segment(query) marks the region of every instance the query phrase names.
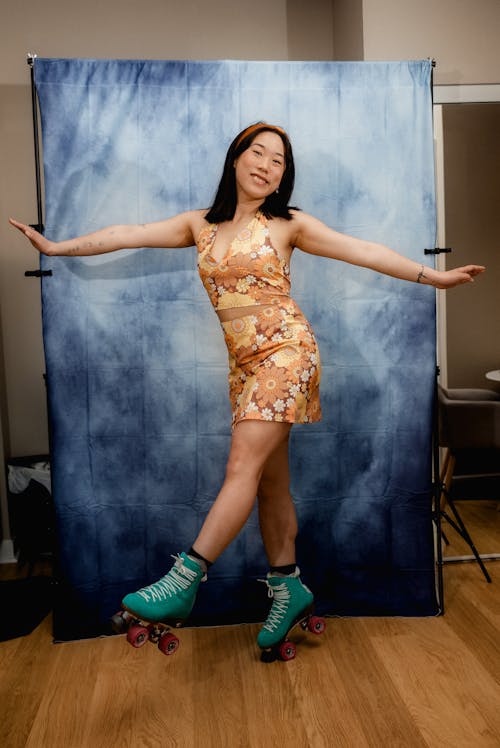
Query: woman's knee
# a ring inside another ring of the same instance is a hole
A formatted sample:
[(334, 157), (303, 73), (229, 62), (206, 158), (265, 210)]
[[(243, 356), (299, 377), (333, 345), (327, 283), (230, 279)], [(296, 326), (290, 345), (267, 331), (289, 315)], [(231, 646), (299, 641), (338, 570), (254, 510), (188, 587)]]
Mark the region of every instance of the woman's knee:
[(264, 460), (260, 460), (248, 450), (241, 446), (232, 446), (226, 466), (226, 479), (234, 478), (241, 480), (254, 480), (259, 483), (262, 473)]
[[(287, 441), (288, 429), (266, 429), (266, 426), (279, 425), (277, 424), (264, 424), (257, 422), (242, 422), (246, 425), (234, 431), (226, 469), (226, 477), (245, 475), (254, 477), (260, 482), (266, 463), (270, 456), (280, 444)], [(284, 427), (285, 424), (278, 424)]]

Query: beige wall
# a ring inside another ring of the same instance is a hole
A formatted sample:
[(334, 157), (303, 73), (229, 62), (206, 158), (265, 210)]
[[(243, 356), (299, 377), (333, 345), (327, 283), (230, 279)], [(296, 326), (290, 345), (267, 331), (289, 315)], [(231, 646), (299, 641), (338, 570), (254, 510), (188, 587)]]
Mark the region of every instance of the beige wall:
[(363, 0), (363, 28), (364, 60), (390, 60), (435, 58), (437, 62), (434, 81), (439, 84), (500, 83), (500, 56), (498, 52), (498, 41), (500, 26), (500, 2), (496, 0)]
[(2, 166), (2, 179), (0, 187), (0, 347), (0, 406), (7, 454), (13, 456), (48, 451), (39, 280), (24, 278), (24, 270), (37, 267), (37, 258), (27, 243), (6, 225), (8, 214), (30, 223), (36, 222), (36, 211), (31, 104), (26, 53), (35, 52), (41, 57), (70, 57), (183, 59), (333, 59), (332, 0), (318, 0), (311, 4), (295, 0), (253, 0), (249, 2), (234, 0), (145, 0), (140, 5), (134, 0), (88, 0), (84, 3), (68, 0), (49, 0), (43, 3), (11, 3), (7, 16), (4, 12), (0, 29), (0, 159)]
[(485, 0), (283, 0), (145, 0), (140, 4), (135, 0), (48, 0), (42, 3), (13, 2), (3, 11), (0, 26), (0, 161), (2, 168), (0, 195), (0, 406), (7, 454), (13, 456), (45, 452), (48, 448), (46, 420), (39, 281), (24, 279), (24, 270), (37, 265), (37, 258), (25, 241), (6, 226), (9, 213), (29, 223), (36, 220), (29, 70), (25, 62), (28, 51), (49, 57), (71, 57), (176, 59), (335, 59), (336, 48), (340, 59), (363, 59), (379, 59), (438, 58), (437, 82), (477, 82), (500, 81), (495, 31), (499, 26), (500, 1)]
[(363, 0), (335, 0), (333, 10), (333, 32), (335, 55), (335, 59), (341, 61), (364, 60), (363, 20)]
[(448, 386), (453, 387), (496, 387), (483, 377), (486, 371), (500, 368), (500, 306), (498, 290), (500, 285), (500, 103), (490, 104), (456, 104), (443, 106), (444, 159), (445, 165), (445, 210), (446, 244), (453, 248), (453, 254), (447, 257), (447, 266), (460, 266), (473, 261), (487, 266), (487, 272), (473, 286), (458, 288), (446, 294), (448, 356)]

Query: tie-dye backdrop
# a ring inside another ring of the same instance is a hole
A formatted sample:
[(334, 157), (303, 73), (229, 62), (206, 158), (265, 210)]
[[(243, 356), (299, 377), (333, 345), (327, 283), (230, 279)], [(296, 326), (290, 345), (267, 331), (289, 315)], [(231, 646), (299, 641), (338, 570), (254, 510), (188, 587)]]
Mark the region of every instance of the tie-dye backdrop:
[[(298, 177), (292, 202), (343, 232), (384, 242), (420, 262), (435, 238), (430, 61), (391, 63), (111, 61), (36, 59), (35, 74), (42, 115), (47, 237), (59, 240), (109, 224), (154, 221), (187, 209), (210, 205), (227, 148), (236, 131), (261, 119), (285, 126), (294, 144)], [(172, 554), (189, 547), (222, 481), (229, 442), (230, 415), (226, 381), (226, 354), (219, 326), (197, 275), (195, 249), (129, 250), (93, 258), (42, 258), (43, 267), (54, 273), (43, 281), (43, 312), (52, 433), (53, 485), (59, 523), (61, 575), (55, 619), (55, 636), (64, 639), (103, 633), (123, 594), (166, 573)], [(430, 496), (430, 431), (435, 362), (434, 290), (296, 251), (292, 264), (293, 292), (317, 332), (323, 363), (322, 404), (325, 418), (319, 424), (294, 427), (291, 440), (292, 486), (300, 522), (298, 557), (305, 581), (316, 591), (319, 611), (352, 615), (424, 615), (436, 613)], [(201, 586), (192, 621), (197, 624), (263, 620), (268, 606), (266, 588), (255, 581), (267, 571), (255, 513), (244, 531), (213, 567), (208, 583)]]

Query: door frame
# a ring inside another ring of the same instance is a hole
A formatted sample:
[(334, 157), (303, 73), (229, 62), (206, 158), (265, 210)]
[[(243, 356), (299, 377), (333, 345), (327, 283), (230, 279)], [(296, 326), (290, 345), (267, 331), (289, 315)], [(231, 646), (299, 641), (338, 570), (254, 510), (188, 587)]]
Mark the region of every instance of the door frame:
[[(433, 85), (433, 126), (436, 200), (436, 242), (438, 247), (446, 247), (445, 198), (446, 191), (444, 161), (443, 105), (450, 104), (473, 103), (491, 103), (500, 102), (500, 84), (458, 84), (454, 85)], [(446, 309), (446, 292), (436, 292), (436, 321), (437, 363), (439, 368), (441, 384), (446, 387), (448, 383)], [(445, 255), (437, 254), (436, 259), (436, 269), (445, 270)]]

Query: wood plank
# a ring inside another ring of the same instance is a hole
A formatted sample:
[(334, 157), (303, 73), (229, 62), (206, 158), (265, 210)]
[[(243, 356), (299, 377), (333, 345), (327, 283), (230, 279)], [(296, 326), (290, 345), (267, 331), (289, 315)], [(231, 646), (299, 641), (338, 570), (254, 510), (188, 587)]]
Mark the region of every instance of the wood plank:
[[(410, 619), (328, 619), (326, 632), (322, 638), (294, 631), (298, 658), (288, 663), (260, 663), (256, 639), (259, 626), (243, 626), (180, 630), (181, 647), (173, 657), (165, 657), (150, 645), (134, 651), (121, 636), (53, 645), (49, 617), (29, 636), (0, 644), (0, 745), (10, 748), (88, 748), (172, 746), (179, 748), (275, 748), (279, 746), (298, 748), (361, 748), (387, 746), (447, 748), (500, 746), (500, 604), (499, 561), (488, 565), (494, 584), (487, 584), (475, 564), (448, 564), (444, 568), (446, 614), (442, 617)], [(469, 501), (468, 528), (480, 538), (492, 532), (490, 525), (500, 517), (496, 510), (491, 522)], [(14, 578), (16, 569), (0, 570)]]
[(31, 726), (45, 697), (43, 685), (50, 677), (55, 665), (50, 637), (50, 616), (31, 635), (0, 643), (1, 662), (0, 695), (0, 745), (10, 748), (21, 748), (25, 746)]
[(30, 748), (37, 748), (50, 745), (56, 748), (72, 745), (79, 746), (83, 744), (82, 738), (86, 723), (89, 702), (92, 697), (99, 665), (100, 649), (95, 646), (96, 642), (91, 640), (80, 641), (55, 645), (50, 645), (54, 651), (52, 659), (53, 666), (50, 675), (37, 683), (42, 697), (37, 715), (33, 722), (26, 744)]
[(259, 626), (249, 626), (235, 628), (237, 650), (243, 701), (245, 705), (244, 721), (241, 725), (242, 742), (236, 745), (269, 748), (276, 746), (293, 746), (297, 748), (309, 748), (310, 744), (298, 704), (297, 696), (290, 684), (289, 666), (295, 664), (278, 661), (270, 663), (260, 662), (260, 651), (256, 643)]
[(336, 637), (328, 644), (333, 648), (332, 655), (340, 672), (353, 713), (360, 726), (369, 745), (375, 748), (387, 745), (393, 747), (415, 748), (427, 746), (416, 726), (411, 713), (407, 708), (397, 689), (387, 674), (384, 660), (379, 657), (366, 634), (362, 619), (338, 619), (336, 623)]
[[(473, 563), (461, 565), (459, 573), (455, 573), (456, 567), (452, 565), (445, 567), (445, 579), (446, 589), (456, 589), (457, 591), (453, 598), (471, 602), (490, 622), (495, 628), (500, 633), (500, 573), (500, 564), (495, 561), (487, 565), (493, 580), (492, 584), (488, 584), (480, 572), (478, 576), (477, 564)], [(449, 612), (453, 612), (452, 606)]]
[(487, 585), (489, 590), (482, 590), (482, 598), (490, 598), (488, 607), (485, 601), (477, 605), (474, 594), (474, 587), (468, 591), (467, 598), (463, 595), (457, 596), (452, 607), (446, 614), (446, 623), (462, 641), (464, 647), (481, 663), (484, 668), (500, 687), (500, 640), (499, 636), (500, 618), (500, 596), (497, 590), (491, 585)]
[(335, 745), (344, 748), (366, 748), (370, 745), (361, 728), (355, 706), (351, 702), (344, 684), (344, 674), (337, 664), (337, 649), (345, 645), (337, 627), (338, 619), (332, 618), (326, 620), (327, 625), (326, 632), (321, 636), (303, 635), (298, 639), (298, 651), (297, 658), (286, 666), (310, 746), (317, 748), (330, 748)]
[(409, 621), (403, 629), (402, 624), (397, 622), (375, 623), (372, 627), (366, 626), (366, 633), (403, 701), (418, 727), (427, 745), (443, 748), (456, 748), (460, 746), (473, 746), (477, 748), (497, 748), (500, 743), (500, 689), (498, 684), (482, 666), (464, 642), (455, 633), (443, 616), (442, 618)]
[(240, 638), (247, 626), (217, 627), (200, 630), (193, 630), (194, 643), (193, 671), (191, 681), (191, 701), (195, 705), (194, 716), (194, 746), (202, 746), (227, 748), (246, 745), (243, 739), (246, 733), (247, 714), (248, 706), (242, 697), (243, 693), (242, 673), (238, 653)]

